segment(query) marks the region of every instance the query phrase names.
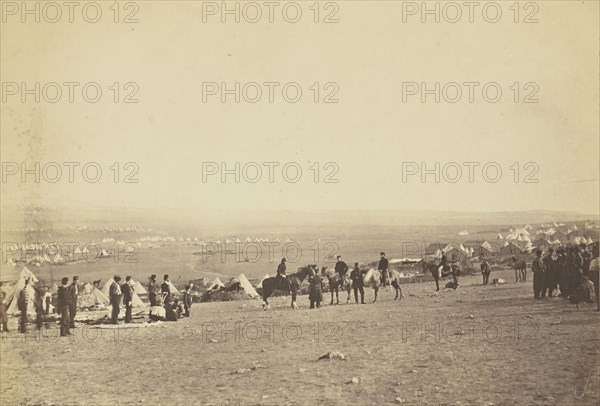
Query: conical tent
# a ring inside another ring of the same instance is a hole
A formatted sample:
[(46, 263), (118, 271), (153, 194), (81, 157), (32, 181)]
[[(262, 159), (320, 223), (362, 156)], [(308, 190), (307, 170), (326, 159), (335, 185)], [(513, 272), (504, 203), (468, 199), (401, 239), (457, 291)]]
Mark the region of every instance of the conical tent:
[(110, 286), (115, 282), (113, 278), (110, 278), (103, 286), (101, 290), (102, 293), (108, 297), (110, 297)]
[(135, 293), (140, 294), (144, 294), (148, 293), (141, 283), (138, 281), (134, 281), (132, 280), (134, 288)]
[(212, 290), (219, 288), (221, 288), (225, 286), (218, 277), (216, 277), (208, 288), (209, 291)]
[(239, 280), (240, 286), (247, 294), (253, 298), (257, 298), (260, 297), (260, 296), (248, 280), (244, 273), (241, 273), (238, 278)]
[(171, 294), (178, 294), (180, 293), (177, 288), (173, 285), (171, 281), (168, 281), (168, 284), (170, 288)]
[(132, 297), (132, 306), (135, 307), (144, 307), (145, 305), (145, 304), (141, 299), (139, 295), (134, 291)]
[(90, 294), (92, 298), (94, 305), (107, 305), (109, 304), (109, 300), (108, 296), (98, 289), (94, 287), (91, 292)]
[(268, 273), (265, 274), (265, 275), (256, 286), (256, 288), (262, 288), (262, 284), (264, 280), (270, 277)]
[(35, 292), (31, 284), (25, 285), (25, 278), (20, 278), (13, 287), (12, 298), (6, 298), (7, 304), (10, 300), (10, 304), (7, 310), (7, 314), (17, 314), (21, 312), (18, 308), (18, 301), (20, 293), (25, 287), (29, 295), (29, 299), (28, 303), (27, 312), (30, 316), (35, 314), (34, 300)]
[(19, 279), (25, 279), (29, 278), (30, 280), (30, 284), (33, 283), (38, 283), (39, 281), (37, 277), (25, 266), (21, 269), (21, 270), (19, 274)]

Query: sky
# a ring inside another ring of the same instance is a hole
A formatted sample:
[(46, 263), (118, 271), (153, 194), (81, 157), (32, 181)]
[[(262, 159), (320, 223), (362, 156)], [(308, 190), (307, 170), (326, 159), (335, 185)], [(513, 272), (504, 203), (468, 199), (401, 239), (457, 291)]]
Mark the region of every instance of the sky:
[[(40, 10), (40, 23), (14, 9), (3, 9), (0, 42), (2, 94), (1, 115), (2, 205), (32, 203), (56, 206), (290, 210), (385, 209), (475, 211), (555, 210), (598, 214), (599, 201), (598, 2), (542, 1), (525, 10), (522, 2), (517, 24), (511, 2), (501, 2), (501, 18), (495, 24), (476, 8), (470, 24), (467, 8), (457, 23), (449, 22), (455, 10), (440, 10), (440, 22), (411, 13), (402, 2), (339, 1), (320, 6), (317, 24), (313, 2), (297, 2), (303, 14), (294, 24), (295, 9), (281, 1), (270, 23), (267, 8), (258, 3), (263, 17), (256, 23), (249, 22), (257, 9), (243, 8), (244, 2), (227, 4), (240, 7), (240, 23), (220, 14), (220, 3), (143, 1), (119, 12), (117, 24), (111, 2), (99, 1), (102, 13), (98, 23), (87, 22), (78, 8), (70, 24), (66, 7), (59, 22), (51, 23), (56, 10)], [(30, 174), (21, 179), (21, 163), (32, 169), (40, 163), (40, 183)], [(82, 87), (91, 101), (98, 87), (103, 94), (95, 104), (83, 98)], [(38, 81), (40, 102), (22, 89), (34, 89)], [(222, 169), (234, 170), (239, 163), (238, 183), (233, 172), (221, 179)], [(434, 89), (438, 82), (440, 101), (422, 89)], [(238, 102), (223, 89), (234, 89), (239, 83)], [(299, 87), (303, 91), (297, 102), (292, 101)], [(69, 86), (74, 87), (73, 102), (69, 102)], [(69, 179), (69, 164), (74, 169), (72, 183)], [(94, 10), (87, 10), (86, 18), (93, 19)], [(538, 22), (523, 23), (527, 15)], [(493, 103), (498, 88), (503, 94)], [(103, 170), (96, 183), (96, 168)], [(128, 16), (138, 22), (122, 22)], [(430, 170), (423, 180), (422, 169)]]

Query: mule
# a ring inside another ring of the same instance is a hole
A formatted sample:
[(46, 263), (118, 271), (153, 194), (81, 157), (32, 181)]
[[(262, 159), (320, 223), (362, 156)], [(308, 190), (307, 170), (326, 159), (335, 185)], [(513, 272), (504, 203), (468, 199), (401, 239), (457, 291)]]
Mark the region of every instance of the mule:
[(515, 270), (515, 279), (516, 283), (521, 282), (526, 282), (527, 280), (527, 276), (526, 261), (524, 260), (519, 260), (515, 257), (514, 256), (512, 257), (514, 272)]
[(460, 267), (456, 264), (452, 264), (450, 267), (450, 272), (446, 272), (442, 271), (440, 276), (439, 265), (433, 262), (427, 262), (423, 260), (422, 264), (423, 268), (423, 272), (429, 271), (432, 275), (435, 281), (436, 285), (436, 291), (439, 291), (439, 279), (448, 275), (452, 275), (454, 283), (453, 287), (455, 290), (458, 286), (458, 277), (460, 274)]
[(263, 291), (262, 297), (264, 302), (263, 305), (264, 310), (266, 310), (270, 307), (267, 299), (277, 290), (283, 291), (292, 294), (291, 305), (292, 309), (297, 309), (296, 298), (301, 285), (307, 276), (312, 276), (316, 275), (316, 269), (318, 269), (317, 265), (310, 265), (300, 268), (296, 273), (288, 275), (285, 277), (272, 277), (264, 279), (262, 283)]

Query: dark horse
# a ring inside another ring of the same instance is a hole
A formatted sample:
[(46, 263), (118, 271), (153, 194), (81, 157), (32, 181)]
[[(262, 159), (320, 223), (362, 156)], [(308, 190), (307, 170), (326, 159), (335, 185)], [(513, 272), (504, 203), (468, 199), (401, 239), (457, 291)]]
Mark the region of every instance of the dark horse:
[[(344, 290), (345, 288), (348, 292), (350, 291), (349, 286), (351, 285), (351, 281), (348, 274), (345, 275), (345, 277), (341, 278), (340, 275), (332, 270), (328, 270), (328, 269), (325, 265), (321, 270), (322, 276), (327, 278), (329, 285), (329, 289), (331, 293), (331, 300), (330, 305), (334, 305), (333, 304), (334, 291), (336, 298), (336, 304), (339, 304), (339, 290)], [(348, 295), (349, 298), (349, 292)]]
[(314, 276), (316, 273), (317, 265), (309, 265), (298, 269), (296, 273), (288, 275), (285, 277), (272, 277), (264, 279), (262, 283), (263, 292), (262, 296), (264, 302), (262, 307), (266, 310), (269, 306), (268, 299), (273, 293), (276, 290), (284, 291), (289, 293), (291, 290), (292, 300), (291, 304), (292, 308), (297, 309), (296, 300), (300, 286), (307, 276)]
[(433, 262), (429, 262), (423, 261), (423, 272), (430, 271), (436, 283), (436, 291), (439, 291), (439, 279), (448, 275), (452, 275), (454, 283), (454, 289), (458, 288), (458, 277), (460, 274), (460, 267), (456, 264), (450, 265), (450, 272), (442, 271), (441, 276), (439, 273), (439, 265)]

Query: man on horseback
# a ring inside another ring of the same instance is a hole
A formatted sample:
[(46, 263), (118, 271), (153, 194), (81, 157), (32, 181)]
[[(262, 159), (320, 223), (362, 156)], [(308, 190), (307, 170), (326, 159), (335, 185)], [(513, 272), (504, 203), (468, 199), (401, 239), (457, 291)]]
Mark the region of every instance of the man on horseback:
[(385, 287), (389, 278), (389, 270), (388, 272), (389, 263), (388, 259), (385, 256), (385, 252), (381, 252), (380, 255), (380, 260), (378, 264), (378, 270), (381, 271), (381, 284)]
[(445, 270), (446, 272), (449, 268), (447, 261), (447, 257), (444, 251), (445, 250), (441, 250), (441, 254), (442, 254), (439, 266), (438, 267), (438, 277), (442, 277), (444, 273)]
[(288, 290), (291, 290), (291, 283), (287, 277), (286, 272), (286, 259), (285, 257), (281, 259), (281, 263), (278, 265), (276, 277), (277, 278), (278, 286), (283, 286), (285, 282), (288, 287)]
[(342, 260), (342, 257), (338, 255), (337, 258), (337, 262), (335, 266), (335, 271), (339, 276), (341, 281), (345, 281), (345, 276), (349, 268), (346, 263)]

